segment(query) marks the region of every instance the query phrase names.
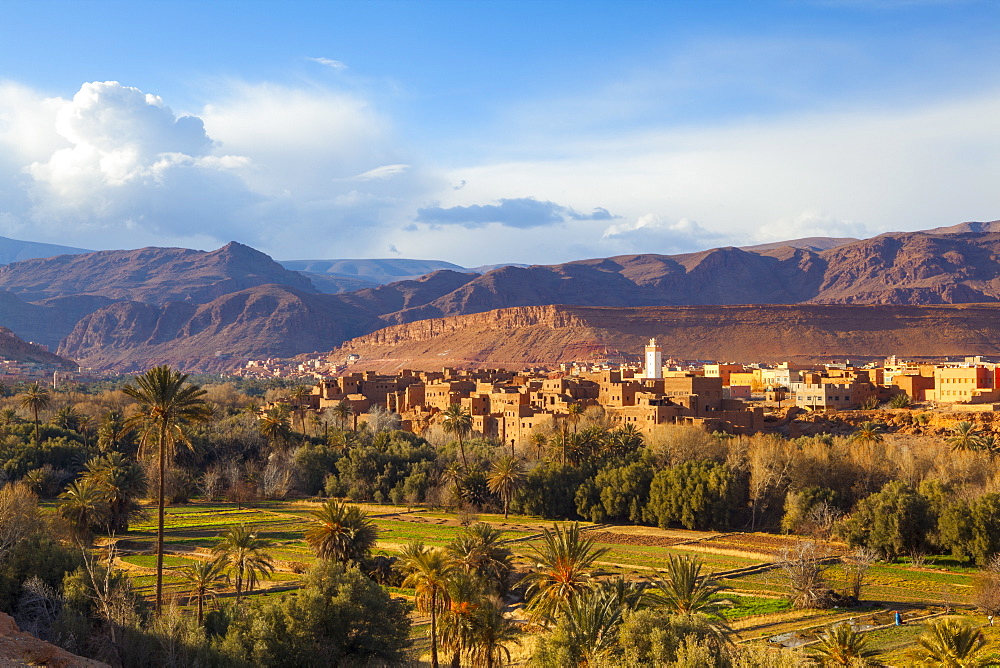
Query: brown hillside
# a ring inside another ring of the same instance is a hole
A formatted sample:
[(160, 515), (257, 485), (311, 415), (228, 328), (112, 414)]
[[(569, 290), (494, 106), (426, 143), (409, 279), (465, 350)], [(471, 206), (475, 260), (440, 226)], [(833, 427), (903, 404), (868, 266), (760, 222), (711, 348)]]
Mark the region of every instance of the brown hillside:
[(599, 358), (609, 349), (639, 353), (650, 336), (659, 338), (666, 354), (691, 359), (766, 361), (884, 356), (892, 354), (921, 357), (971, 354), (1000, 355), (1000, 305), (978, 304), (957, 306), (829, 305), (712, 306), (621, 308), (562, 306), (510, 308), (479, 314), (432, 320), (389, 327), (349, 341), (330, 354), (338, 360), (352, 353), (362, 356), (358, 368), (385, 370), (404, 368), (431, 369), (446, 366), (500, 366), (513, 368)]

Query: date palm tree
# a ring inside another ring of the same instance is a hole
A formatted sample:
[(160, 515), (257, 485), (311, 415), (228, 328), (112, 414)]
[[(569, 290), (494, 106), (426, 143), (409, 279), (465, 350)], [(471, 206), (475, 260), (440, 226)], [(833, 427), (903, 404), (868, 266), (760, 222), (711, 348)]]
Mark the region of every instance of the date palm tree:
[(287, 406), (283, 404), (268, 409), (265, 413), (258, 418), (258, 427), (261, 435), (271, 443), (286, 445), (291, 437), (291, 430)]
[(872, 445), (883, 442), (882, 425), (876, 422), (870, 421), (866, 421), (858, 424), (857, 428), (850, 438), (850, 442), (855, 442), (864, 445)]
[(209, 561), (199, 561), (194, 564), (179, 569), (179, 573), (191, 586), (191, 592), (197, 601), (197, 619), (199, 626), (203, 621), (203, 606), (206, 598), (214, 599), (217, 595), (217, 591), (226, 579), (226, 561), (221, 556)]
[(499, 599), (489, 598), (483, 600), (474, 613), (471, 622), (470, 644), (468, 655), (472, 665), (488, 668), (495, 668), (511, 661), (511, 653), (508, 646), (514, 644), (520, 644), (520, 633), (518, 625), (503, 613), (503, 604)]
[(507, 593), (513, 568), (511, 551), (501, 544), (504, 532), (484, 522), (477, 522), (464, 529), (449, 543), (445, 546), (445, 551), (454, 566), (477, 577), (495, 593), (502, 596)]
[(298, 416), (299, 420), (301, 433), (305, 436), (305, 421), (304, 410), (306, 403), (306, 399), (311, 395), (311, 388), (304, 385), (300, 385), (293, 388), (289, 396), (294, 414)]
[(270, 546), (270, 541), (260, 538), (245, 525), (241, 524), (232, 527), (222, 535), (222, 539), (213, 549), (213, 553), (233, 571), (238, 602), (241, 598), (244, 590), (248, 593), (252, 592), (259, 578), (268, 577), (274, 572), (273, 560), (265, 550)]
[(127, 427), (135, 428), (141, 435), (140, 448), (156, 447), (158, 466), (157, 506), (158, 510), (156, 551), (157, 555), (156, 600), (156, 614), (162, 609), (162, 588), (165, 488), (165, 471), (168, 460), (168, 455), (172, 456), (178, 444), (189, 444), (184, 428), (193, 423), (207, 421), (211, 414), (211, 408), (204, 400), (205, 391), (197, 385), (187, 383), (188, 375), (174, 370), (165, 364), (151, 369), (123, 387), (122, 391), (140, 403), (140, 411), (125, 421)]
[(451, 404), (444, 413), (443, 420), (443, 427), (446, 433), (454, 434), (458, 438), (464, 469), (469, 469), (464, 444), (464, 436), (468, 435), (472, 430), (472, 416), (462, 408), (460, 404)]
[(515, 490), (519, 487), (524, 477), (524, 470), (520, 460), (512, 456), (505, 456), (495, 461), (487, 478), (487, 485), (490, 491), (500, 497), (503, 503), (505, 520), (508, 518), (509, 506)]
[(92, 527), (106, 523), (108, 516), (108, 497), (105, 489), (98, 480), (84, 476), (78, 480), (70, 483), (64, 492), (58, 496), (62, 501), (58, 509), (59, 515), (66, 519), (72, 527), (76, 538), (82, 542), (89, 544)]
[(24, 392), (20, 395), (18, 400), (21, 408), (32, 411), (35, 427), (35, 442), (38, 443), (40, 436), (40, 429), (39, 412), (49, 407), (52, 401), (47, 389), (41, 386), (37, 381), (26, 386)]
[(727, 601), (718, 599), (717, 595), (726, 589), (711, 577), (701, 574), (702, 562), (694, 557), (684, 556), (668, 555), (667, 568), (667, 577), (654, 581), (650, 595), (651, 603), (672, 613), (686, 615), (699, 614), (718, 616), (722, 608), (732, 605)]
[(438, 637), (437, 624), (438, 614), (449, 605), (448, 584), (454, 569), (450, 561), (442, 550), (425, 547), (422, 543), (414, 542), (405, 546), (401, 554), (402, 568), (407, 575), (403, 582), (403, 587), (414, 587), (417, 610), (431, 615), (431, 668), (438, 668)]
[(368, 555), (377, 542), (378, 531), (376, 525), (360, 507), (335, 500), (331, 498), (317, 510), (310, 512), (315, 519), (305, 534), (306, 541), (319, 558), (341, 562), (345, 567), (351, 562), (360, 562)]
[(825, 668), (838, 666), (862, 668), (866, 666), (875, 666), (880, 665), (871, 659), (879, 653), (875, 650), (870, 648), (868, 639), (865, 635), (854, 630), (850, 624), (845, 622), (829, 628), (826, 633), (821, 635), (819, 644), (809, 648), (808, 652), (812, 661)]
[(147, 492), (148, 483), (144, 470), (138, 463), (117, 452), (110, 452), (103, 456), (92, 459), (87, 464), (85, 477), (97, 479), (105, 489), (108, 506), (108, 529), (112, 532), (128, 532), (130, 519), (143, 512), (138, 500)]
[(980, 448), (980, 434), (976, 428), (974, 423), (967, 421), (960, 421), (953, 426), (952, 431), (953, 435), (947, 439), (947, 443), (951, 446), (952, 450), (976, 450)]
[(331, 409), (334, 415), (338, 419), (339, 429), (342, 432), (346, 431), (346, 427), (347, 421), (353, 413), (353, 409), (350, 403), (344, 400), (342, 400), (334, 406)]
[(595, 549), (593, 539), (581, 537), (580, 528), (576, 522), (564, 528), (554, 524), (552, 529), (543, 528), (542, 543), (540, 547), (533, 547), (535, 564), (534, 570), (525, 577), (529, 586), (525, 595), (529, 602), (527, 609), (532, 616), (546, 623), (553, 621), (558, 611), (566, 605), (576, 596), (590, 588), (593, 582), (591, 569), (596, 561), (607, 552), (607, 548)]
[(917, 638), (917, 646), (908, 653), (917, 665), (930, 666), (938, 666), (944, 668), (982, 668), (999, 665), (1000, 657), (987, 651), (987, 639), (980, 629), (973, 628), (968, 622), (955, 618), (943, 618), (929, 623), (926, 630)]
[(582, 666), (602, 665), (602, 660), (611, 654), (618, 645), (619, 631), (626, 608), (612, 590), (600, 587), (584, 591), (567, 602), (564, 608), (560, 625), (567, 635), (568, 642), (578, 655)]

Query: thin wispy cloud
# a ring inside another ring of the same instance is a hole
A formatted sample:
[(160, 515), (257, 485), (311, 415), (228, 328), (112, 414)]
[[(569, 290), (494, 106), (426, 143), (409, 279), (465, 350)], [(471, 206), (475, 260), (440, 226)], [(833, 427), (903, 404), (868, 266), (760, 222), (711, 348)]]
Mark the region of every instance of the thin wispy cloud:
[(347, 65), (341, 61), (322, 57), (308, 57), (305, 59), (336, 70), (344, 70), (349, 69)]

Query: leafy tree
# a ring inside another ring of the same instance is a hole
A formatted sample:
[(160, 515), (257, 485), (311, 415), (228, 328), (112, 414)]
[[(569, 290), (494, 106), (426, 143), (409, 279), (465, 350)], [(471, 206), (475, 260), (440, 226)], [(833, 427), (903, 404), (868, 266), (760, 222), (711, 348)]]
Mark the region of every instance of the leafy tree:
[(431, 614), (431, 627), (430, 631), (432, 668), (438, 668), (438, 640), (437, 617), (449, 605), (448, 592), (448, 584), (453, 572), (453, 565), (442, 550), (425, 547), (422, 543), (410, 543), (404, 549), (401, 556), (403, 569), (407, 574), (402, 586), (414, 588), (417, 610)]
[(885, 485), (882, 490), (859, 502), (855, 510), (841, 525), (842, 536), (851, 547), (862, 546), (873, 548), (885, 557), (891, 559), (900, 555), (925, 550), (928, 543), (927, 534), (933, 527), (933, 518), (930, 513), (927, 500), (903, 482), (893, 481)]
[(641, 523), (643, 519), (643, 511), (648, 502), (650, 485), (654, 475), (653, 465), (645, 460), (623, 466), (603, 468), (592, 480), (585, 481), (578, 490), (576, 496), (577, 511), (582, 516), (594, 522), (624, 522)]
[(1000, 494), (984, 494), (974, 501), (959, 501), (948, 506), (938, 519), (938, 534), (943, 547), (948, 548), (957, 557), (971, 556), (977, 564), (983, 565), (1000, 552)]
[(849, 623), (842, 623), (831, 627), (825, 633), (821, 634), (819, 644), (809, 648), (808, 652), (813, 660), (820, 666), (829, 667), (841, 666), (850, 668), (881, 665), (871, 660), (879, 653), (870, 647), (867, 637), (863, 634), (855, 631)]
[(454, 434), (458, 438), (464, 468), (468, 471), (468, 461), (466, 455), (464, 441), (464, 437), (472, 432), (472, 416), (462, 408), (460, 404), (451, 404), (443, 415), (443, 427), (446, 433)]
[(525, 577), (528, 587), (526, 594), (528, 601), (527, 610), (534, 617), (548, 623), (554, 620), (560, 609), (567, 604), (577, 595), (592, 587), (592, 569), (596, 561), (607, 552), (607, 548), (595, 549), (593, 538), (582, 538), (579, 525), (574, 523), (565, 527), (555, 525), (551, 529), (543, 528), (541, 546), (533, 546), (534, 569)]
[(157, 470), (158, 480), (157, 501), (158, 515), (156, 551), (157, 555), (156, 610), (158, 614), (162, 607), (162, 581), (166, 466), (178, 443), (188, 444), (185, 429), (189, 424), (207, 421), (212, 411), (202, 398), (205, 393), (199, 386), (187, 383), (188, 376), (163, 365), (152, 369), (134, 379), (134, 384), (127, 384), (121, 389), (125, 394), (140, 402), (140, 411), (128, 419), (125, 424), (141, 432), (141, 446), (155, 446), (157, 453)]
[(707, 461), (686, 461), (676, 466), (661, 470), (653, 478), (650, 485), (649, 501), (643, 513), (644, 520), (665, 528), (673, 524), (680, 524), (688, 529), (725, 529), (730, 525), (734, 508), (744, 505), (746, 498), (746, 486), (726, 465)]
[(238, 601), (244, 592), (252, 592), (259, 577), (269, 577), (274, 571), (273, 560), (265, 550), (270, 546), (270, 540), (258, 538), (245, 524), (230, 527), (222, 536), (222, 540), (213, 548), (213, 553), (235, 573), (235, 585)]
[(365, 559), (377, 542), (378, 531), (376, 525), (360, 507), (331, 499), (325, 502), (320, 508), (310, 513), (315, 519), (310, 527), (305, 533), (305, 540), (320, 559), (336, 561), (342, 563), (345, 567), (351, 563), (359, 563)]
[(808, 533), (815, 528), (817, 511), (821, 507), (833, 511), (837, 510), (839, 503), (839, 495), (835, 490), (825, 487), (811, 486), (798, 491), (790, 491), (786, 494), (784, 514), (781, 523), (781, 530), (786, 533)]
[(548, 518), (571, 519), (578, 518), (575, 499), (578, 488), (589, 476), (589, 472), (584, 468), (579, 468), (552, 462), (546, 462), (533, 468), (527, 475), (522, 486), (516, 491), (511, 509), (516, 513), (542, 516)]
[[(618, 665), (625, 666), (728, 666), (731, 646), (706, 617), (699, 615), (665, 615), (659, 610), (646, 608), (626, 613), (617, 636), (622, 658)], [(681, 663), (696, 646), (702, 655), (698, 660)], [(778, 664), (762, 663), (770, 668)]]
[(278, 668), (298, 668), (302, 666), (325, 666), (402, 665), (406, 663), (410, 629), (407, 604), (394, 598), (383, 588), (354, 569), (345, 571), (340, 564), (324, 561), (318, 563), (309, 573), (304, 587), (297, 592), (253, 602), (231, 621), (221, 647), (242, 665), (263, 665)]
[(40, 429), (39, 412), (49, 407), (52, 401), (51, 397), (47, 389), (43, 387), (37, 382), (33, 382), (25, 387), (24, 392), (19, 395), (18, 401), (21, 408), (32, 411), (35, 428), (35, 441), (37, 444), (40, 440)]

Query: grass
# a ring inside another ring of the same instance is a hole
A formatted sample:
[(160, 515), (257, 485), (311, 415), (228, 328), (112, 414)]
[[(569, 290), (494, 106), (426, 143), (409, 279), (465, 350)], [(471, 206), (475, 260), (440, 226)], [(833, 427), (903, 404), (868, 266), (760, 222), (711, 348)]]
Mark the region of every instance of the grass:
[(730, 600), (734, 605), (722, 611), (722, 616), (729, 621), (762, 615), (767, 615), (786, 611), (791, 609), (791, 604), (787, 599), (765, 598), (749, 596), (720, 594), (718, 598)]

